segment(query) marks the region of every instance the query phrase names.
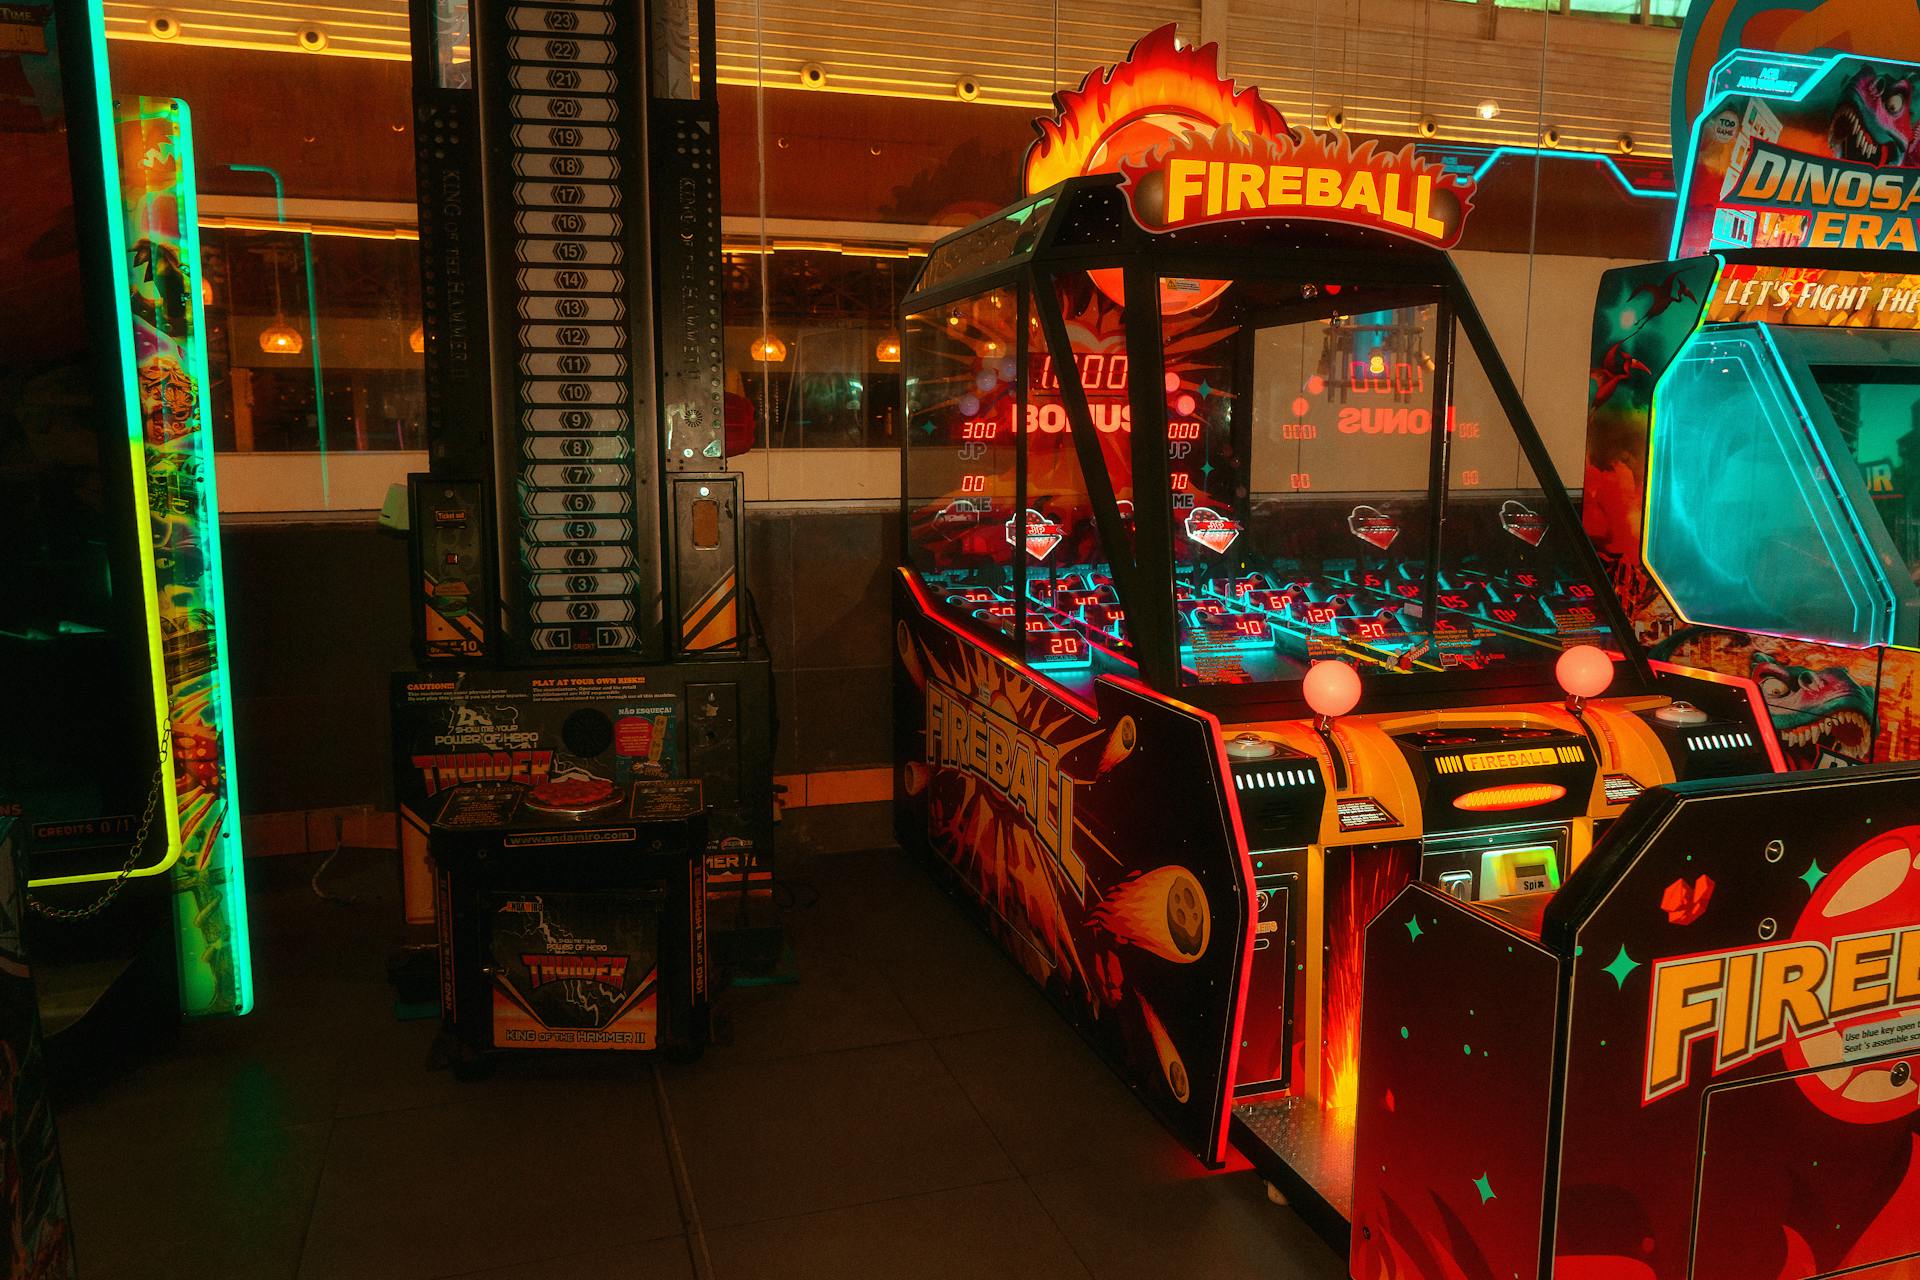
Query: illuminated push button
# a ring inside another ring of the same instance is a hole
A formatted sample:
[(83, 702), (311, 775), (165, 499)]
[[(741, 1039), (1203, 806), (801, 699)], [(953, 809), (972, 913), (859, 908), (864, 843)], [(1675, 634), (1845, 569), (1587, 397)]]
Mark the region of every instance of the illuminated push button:
[(1655, 711), (1654, 718), (1665, 724), (1687, 726), (1705, 723), (1710, 718), (1707, 714), (1689, 703), (1682, 701), (1676, 701)]
[(1585, 700), (1600, 695), (1610, 685), (1613, 675), (1613, 663), (1606, 653), (1593, 645), (1577, 645), (1567, 649), (1560, 655), (1555, 668), (1556, 679), (1567, 695), (1569, 708), (1577, 713)]
[(1309, 707), (1320, 717), (1328, 719), (1346, 714), (1358, 703), (1361, 693), (1361, 680), (1354, 668), (1338, 660), (1323, 660), (1312, 663), (1302, 682), (1302, 693)]
[(1278, 755), (1279, 749), (1277, 744), (1253, 732), (1243, 732), (1228, 740), (1226, 744), (1226, 751), (1231, 759), (1266, 759)]

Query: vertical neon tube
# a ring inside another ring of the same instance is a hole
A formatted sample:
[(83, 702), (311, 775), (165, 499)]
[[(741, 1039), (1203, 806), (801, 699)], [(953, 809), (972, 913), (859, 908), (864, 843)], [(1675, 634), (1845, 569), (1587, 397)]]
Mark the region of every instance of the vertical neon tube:
[(177, 100), (141, 98), (122, 107), (117, 119), (129, 299), (141, 414), (146, 500), (152, 534), (155, 608), (162, 634), (181, 852), (172, 879), (182, 1011), (189, 1016), (246, 1013), (253, 1001), (237, 792), (226, 620), (213, 443), (206, 402), (209, 383), (190, 119), (186, 106)]
[[(136, 557), (140, 570), (146, 620), (150, 686), (153, 692), (160, 795), (158, 805), (165, 827), (166, 850), (159, 862), (136, 873), (143, 875), (157, 874), (176, 865), (181, 851), (175, 772), (169, 765), (169, 716), (160, 619), (155, 602), (158, 598), (150, 523), (136, 519), (133, 523), (138, 541)], [(126, 242), (122, 202), (113, 196), (123, 189), (119, 175), (117, 139), (101, 8), (87, 4), (85, 28), (79, 34), (88, 44), (92, 69), (102, 173), (107, 235), (115, 251), (124, 253)], [(135, 364), (133, 322), (129, 295), (117, 287), (111, 291), (116, 313), (122, 400), (126, 407), (128, 447), (132, 455), (130, 470), (135, 513), (149, 509), (142, 414)], [(111, 872), (97, 877), (75, 877), (71, 879), (110, 878)]]

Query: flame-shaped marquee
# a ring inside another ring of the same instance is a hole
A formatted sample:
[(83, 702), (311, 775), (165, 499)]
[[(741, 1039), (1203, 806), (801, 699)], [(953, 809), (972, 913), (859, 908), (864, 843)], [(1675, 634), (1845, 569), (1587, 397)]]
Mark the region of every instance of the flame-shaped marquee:
[(1457, 244), (1470, 206), (1473, 184), (1416, 155), (1411, 145), (1392, 152), (1369, 141), (1355, 148), (1343, 135), (1291, 130), (1282, 114), (1251, 87), (1241, 89), (1219, 73), (1216, 45), (1181, 47), (1171, 23), (1140, 39), (1120, 64), (1088, 73), (1079, 88), (1055, 94), (1056, 114), (1034, 121), (1038, 137), (1025, 155), (1025, 189), (1032, 193), (1071, 177), (1122, 172), (1133, 217), (1147, 230), (1157, 232), (1214, 222), (1267, 218), (1302, 218), (1360, 225), (1440, 247)]
[(1039, 139), (1030, 146), (1025, 159), (1025, 190), (1034, 193), (1068, 178), (1118, 170), (1122, 162), (1190, 129), (1208, 132), (1225, 125), (1256, 134), (1283, 136), (1289, 127), (1279, 111), (1263, 101), (1255, 87), (1237, 91), (1232, 81), (1219, 76), (1217, 45), (1180, 46), (1174, 24), (1166, 24), (1138, 40), (1121, 63), (1088, 72), (1079, 89), (1056, 92), (1054, 116), (1033, 122)]

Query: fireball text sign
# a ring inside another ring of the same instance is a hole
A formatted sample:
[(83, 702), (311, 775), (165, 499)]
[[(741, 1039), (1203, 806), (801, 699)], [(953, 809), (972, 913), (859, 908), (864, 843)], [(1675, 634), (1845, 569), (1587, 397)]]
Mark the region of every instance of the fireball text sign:
[(1464, 188), (1437, 166), (1416, 158), (1410, 146), (1395, 154), (1378, 150), (1370, 141), (1356, 149), (1343, 139), (1304, 135), (1301, 142), (1238, 133), (1224, 125), (1210, 134), (1188, 133), (1181, 142), (1150, 154), (1143, 163), (1122, 163), (1130, 206), (1136, 220), (1149, 231), (1163, 231), (1210, 223), (1272, 217), (1320, 219), (1367, 226), (1442, 247), (1457, 243), (1469, 202)]

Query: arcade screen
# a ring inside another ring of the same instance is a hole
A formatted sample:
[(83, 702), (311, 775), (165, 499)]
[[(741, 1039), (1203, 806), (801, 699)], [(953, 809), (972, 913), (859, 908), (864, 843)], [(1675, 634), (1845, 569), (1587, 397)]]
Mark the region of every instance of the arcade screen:
[[(933, 599), (977, 625), (1010, 637), (1023, 593), (1024, 658), (1067, 678), (1131, 661), (1126, 611), (1093, 518), (1081, 451), (1073, 446), (1060, 379), (1078, 378), (1128, 540), (1150, 534), (1133, 526), (1130, 391), (1144, 382), (1167, 402), (1172, 509), (1171, 538), (1182, 679), (1191, 686), (1296, 680), (1316, 658), (1340, 657), (1378, 671), (1407, 674), (1551, 664), (1567, 645), (1609, 641), (1598, 595), (1575, 550), (1576, 529), (1556, 527), (1537, 478), (1440, 286), (1390, 287), (1165, 277), (1159, 290), (1160, 366), (1132, 368), (1124, 341), (1125, 306), (1118, 280), (1095, 270), (1057, 276), (1057, 297), (1028, 298), (1006, 289), (908, 318), (907, 344), (909, 551)], [(1033, 306), (1058, 305), (1072, 348), (1070, 366), (1048, 347)], [(1015, 340), (1025, 336), (1024, 376)]]

